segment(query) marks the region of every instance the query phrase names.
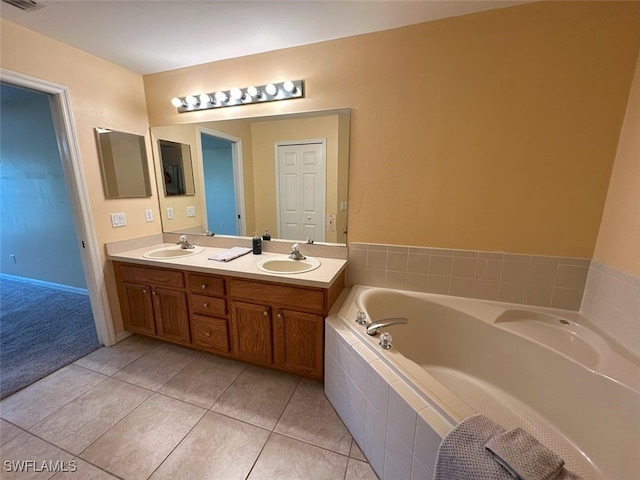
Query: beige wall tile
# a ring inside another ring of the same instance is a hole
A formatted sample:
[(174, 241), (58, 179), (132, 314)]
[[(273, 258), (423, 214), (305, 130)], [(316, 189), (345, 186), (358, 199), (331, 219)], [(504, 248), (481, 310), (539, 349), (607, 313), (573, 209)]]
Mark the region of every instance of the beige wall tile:
[(530, 266), (528, 262), (513, 261), (510, 257), (505, 259), (502, 266), (501, 282), (505, 282), (526, 283), (529, 275)]
[(450, 295), (458, 296), (463, 297), (471, 297), (473, 294), (474, 282), (474, 278), (460, 278), (452, 277), (450, 285)]
[(482, 299), (491, 300), (496, 300), (498, 295), (499, 282), (490, 280), (482, 280), (476, 279), (474, 283), (473, 297)]
[(430, 258), (429, 271), (429, 275), (450, 276), (453, 262), (453, 256), (448, 256), (434, 255), (432, 254)]
[(513, 303), (523, 303), (524, 299), (524, 294), (526, 286), (524, 283), (512, 283), (500, 282), (499, 284), (497, 300), (499, 301)]
[(478, 262), (476, 258), (466, 257), (459, 257), (455, 256), (453, 259), (451, 274), (453, 277), (464, 278), (474, 278), (476, 274), (476, 268)]
[(561, 265), (558, 266), (557, 278), (554, 286), (578, 289), (584, 289), (588, 272), (588, 268), (584, 266)]
[(442, 294), (449, 294), (450, 282), (450, 276), (428, 275), (427, 292), (431, 293)]
[(553, 287), (549, 286), (528, 284), (525, 289), (524, 302), (526, 304), (540, 306), (550, 307), (552, 298), (553, 291)]

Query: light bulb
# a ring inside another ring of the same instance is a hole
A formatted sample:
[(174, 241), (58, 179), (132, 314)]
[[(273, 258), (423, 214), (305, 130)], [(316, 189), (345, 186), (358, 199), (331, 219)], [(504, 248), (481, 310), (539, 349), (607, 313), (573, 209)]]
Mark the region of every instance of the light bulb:
[(199, 100), (196, 96), (192, 95), (188, 95), (185, 99), (188, 105), (193, 107), (198, 105), (199, 104)]
[(283, 87), (286, 92), (290, 93), (290, 94), (295, 92), (296, 91), (296, 87), (292, 81), (287, 80), (287, 81), (284, 82)]
[(237, 87), (233, 87), (230, 91), (231, 98), (235, 100), (241, 100), (244, 96), (244, 94), (241, 89)]
[(272, 96), (276, 95), (277, 91), (277, 89), (274, 84), (270, 84), (267, 84), (265, 88), (267, 94)]
[(200, 104), (205, 105), (212, 103), (214, 102), (213, 98), (209, 95), (205, 93), (203, 93), (199, 95)]
[(172, 105), (177, 108), (184, 106), (184, 102), (181, 98), (177, 97), (173, 97), (171, 101)]
[(227, 101), (228, 99), (228, 97), (226, 93), (222, 91), (219, 91), (215, 93), (215, 98), (218, 102), (223, 103)]
[(250, 97), (254, 98), (258, 98), (261, 96), (261, 92), (254, 86), (249, 86), (247, 89), (247, 93)]

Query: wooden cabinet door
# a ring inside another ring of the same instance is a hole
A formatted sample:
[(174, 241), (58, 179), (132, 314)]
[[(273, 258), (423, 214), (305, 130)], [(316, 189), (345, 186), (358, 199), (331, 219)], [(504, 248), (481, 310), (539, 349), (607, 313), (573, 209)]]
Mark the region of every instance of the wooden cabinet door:
[(157, 336), (181, 343), (190, 343), (190, 335), (189, 320), (186, 293), (182, 291), (175, 290), (158, 287), (154, 287), (152, 294)]
[(323, 374), (323, 353), (324, 339), (323, 316), (287, 310), (279, 310), (274, 321), (275, 351), (275, 363), (289, 371), (320, 379)]
[(235, 357), (262, 364), (273, 364), (272, 341), (272, 330), (271, 307), (263, 305), (250, 304), (242, 302), (232, 301), (231, 306), (232, 313), (231, 318), (233, 353)]
[(122, 286), (123, 300), (122, 298), (123, 316), (123, 320), (125, 329), (133, 332), (150, 335), (156, 335), (156, 330), (154, 320), (153, 305), (151, 297), (151, 287), (144, 285), (135, 284), (123, 282)]

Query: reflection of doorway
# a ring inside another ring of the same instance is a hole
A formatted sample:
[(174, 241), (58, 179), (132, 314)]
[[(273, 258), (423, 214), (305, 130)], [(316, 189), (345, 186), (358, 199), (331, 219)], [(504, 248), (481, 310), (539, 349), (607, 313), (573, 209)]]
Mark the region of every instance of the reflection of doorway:
[(203, 167), (203, 174), (205, 223), (205, 229), (216, 234), (229, 235), (245, 235), (244, 204), (244, 194), (242, 178), (241, 151), (240, 139), (202, 128), (200, 128), (201, 147)]
[(325, 242), (326, 170), (326, 141), (313, 141), (280, 142), (276, 143), (276, 164), (278, 212), (278, 237), (293, 239), (310, 239), (314, 241)]

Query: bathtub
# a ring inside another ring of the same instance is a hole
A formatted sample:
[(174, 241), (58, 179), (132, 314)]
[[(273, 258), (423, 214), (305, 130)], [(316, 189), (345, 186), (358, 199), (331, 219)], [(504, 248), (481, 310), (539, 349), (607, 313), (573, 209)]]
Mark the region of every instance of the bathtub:
[[(506, 428), (522, 427), (565, 460), (567, 468), (587, 479), (640, 479), (640, 360), (593, 326), (577, 312), (368, 287), (355, 286), (345, 293), (341, 304), (326, 321), (325, 392), (381, 479), (406, 479), (431, 478), (439, 440), (462, 419), (481, 412)], [(408, 325), (394, 325), (380, 330), (392, 334), (392, 349), (384, 350), (379, 347), (378, 338), (367, 335), (355, 319), (359, 310), (365, 311), (369, 322), (391, 317), (407, 317)]]

